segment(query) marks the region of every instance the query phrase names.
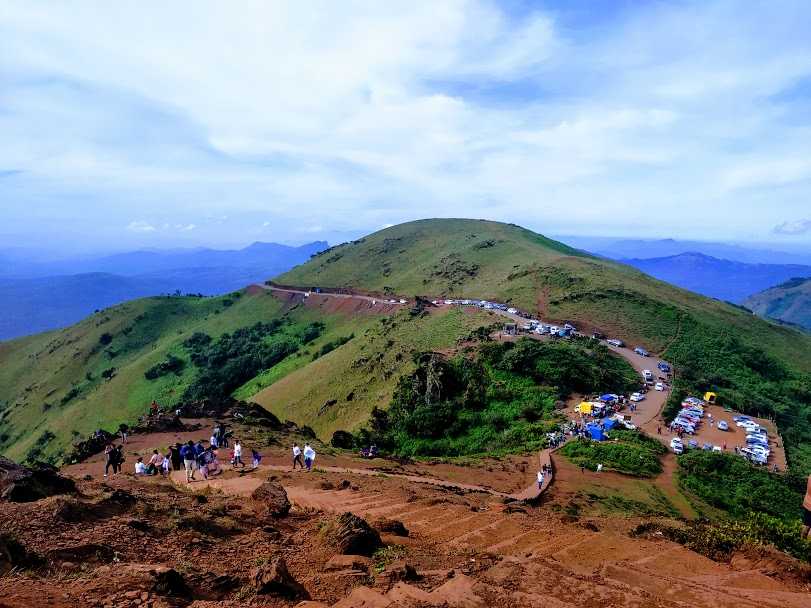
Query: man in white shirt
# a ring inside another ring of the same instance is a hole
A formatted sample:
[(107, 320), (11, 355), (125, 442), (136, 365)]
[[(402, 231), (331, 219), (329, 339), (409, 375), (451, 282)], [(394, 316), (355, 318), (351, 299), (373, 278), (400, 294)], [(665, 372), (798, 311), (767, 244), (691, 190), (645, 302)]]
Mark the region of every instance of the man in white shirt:
[(146, 473), (146, 467), (143, 461), (142, 457), (138, 457), (138, 458), (135, 464), (135, 474), (138, 475), (145, 475)]
[(244, 469), (245, 465), (241, 458), (242, 448), (240, 440), (236, 438), (234, 445), (234, 460), (233, 465), (235, 469), (238, 462)]
[(292, 449), (293, 459), (293, 470), (295, 470), (297, 462), (299, 464), (301, 469), (304, 469), (304, 464), (302, 458), (302, 451), (300, 447), (295, 443)]

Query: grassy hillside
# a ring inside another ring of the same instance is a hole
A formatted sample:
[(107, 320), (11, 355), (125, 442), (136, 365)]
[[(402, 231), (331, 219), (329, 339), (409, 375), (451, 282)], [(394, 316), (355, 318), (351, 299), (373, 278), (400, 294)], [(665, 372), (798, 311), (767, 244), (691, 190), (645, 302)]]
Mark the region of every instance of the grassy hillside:
[(413, 222), (389, 228), (354, 242), (332, 248), (276, 279), (280, 283), (305, 286), (348, 287), (405, 295), (476, 297), (508, 302), (551, 321), (571, 320), (582, 329), (597, 329), (643, 346), (673, 361), (680, 370), (679, 389), (698, 391), (714, 388), (725, 403), (746, 411), (777, 417), (795, 463), (805, 461), (804, 468), (811, 468), (811, 454), (805, 447), (811, 442), (811, 337), (803, 333), (753, 316), (749, 311), (668, 285), (623, 264), (595, 258), (516, 226), (478, 220), (437, 219)]
[[(309, 324), (319, 320), (325, 326), (316, 341), (281, 361), (291, 370), (311, 360), (305, 351), (320, 348), (353, 321), (344, 315), (325, 315), (300, 306), (290, 306), (263, 292), (252, 295), (239, 292), (228, 296), (213, 298), (167, 297), (136, 300), (97, 313), (69, 328), (0, 344), (0, 451), (15, 459), (23, 459), (33, 447), (39, 447), (43, 457), (53, 456), (66, 448), (77, 437), (87, 435), (100, 426), (113, 431), (120, 422), (132, 423), (144, 412), (153, 398), (163, 405), (177, 404), (202, 371), (190, 361), (190, 351), (183, 343), (198, 331), (210, 336), (214, 345), (223, 334), (277, 319), (283, 322), (273, 334), (262, 339), (266, 344), (298, 338)], [(168, 359), (171, 355), (182, 361), (182, 369), (148, 380), (144, 373)]]
[[(355, 430), (363, 424), (374, 407), (387, 408), (400, 377), (414, 370), (413, 355), (420, 352), (453, 348), (458, 338), (466, 336), (477, 327), (497, 322), (498, 318), (491, 314), (445, 309), (432, 314), (413, 316), (406, 310), (392, 317), (357, 319), (354, 330), (355, 338), (304, 367), (286, 375), (257, 394), (252, 398), (282, 419), (291, 419), (310, 426), (324, 439), (328, 440), (334, 430)], [(275, 369), (268, 372), (269, 377), (274, 375)]]
[(798, 325), (811, 331), (811, 278), (795, 278), (751, 296), (744, 302), (745, 306), (762, 316), (777, 319), (781, 321)]

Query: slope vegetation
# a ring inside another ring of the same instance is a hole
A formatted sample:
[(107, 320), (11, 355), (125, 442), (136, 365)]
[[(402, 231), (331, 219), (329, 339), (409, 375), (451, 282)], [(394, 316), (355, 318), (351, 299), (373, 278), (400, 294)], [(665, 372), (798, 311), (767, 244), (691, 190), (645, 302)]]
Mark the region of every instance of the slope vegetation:
[(794, 461), (811, 466), (811, 455), (801, 448), (811, 440), (811, 378), (811, 338), (801, 332), (760, 319), (748, 311), (668, 285), (627, 266), (590, 256), (517, 226), (478, 220), (439, 219), (419, 221), (388, 228), (362, 239), (333, 248), (277, 278), (278, 283), (306, 286), (345, 287), (392, 294), (484, 298), (510, 303), (552, 321), (571, 320), (582, 330), (599, 330), (642, 345), (675, 363), (680, 371), (675, 397), (686, 391), (717, 390), (723, 402), (749, 412), (777, 417)]
[(798, 325), (811, 330), (811, 278), (793, 278), (781, 284), (765, 290), (749, 297), (743, 304), (759, 315)]

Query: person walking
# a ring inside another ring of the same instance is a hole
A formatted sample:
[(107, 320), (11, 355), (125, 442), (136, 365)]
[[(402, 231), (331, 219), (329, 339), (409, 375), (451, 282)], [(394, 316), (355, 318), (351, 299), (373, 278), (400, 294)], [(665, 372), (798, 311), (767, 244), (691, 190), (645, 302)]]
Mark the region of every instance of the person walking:
[(261, 455), (255, 448), (251, 448), (252, 460), (252, 467), (253, 469), (257, 469), (261, 461), (262, 456)]
[(128, 425), (124, 423), (123, 423), (119, 425), (119, 432), (121, 436), (122, 440), (122, 444), (126, 444), (127, 443), (128, 431)]
[(234, 454), (233, 463), (233, 467), (236, 468), (238, 462), (244, 469), (245, 465), (243, 461), (241, 457), (242, 453), (242, 447), (239, 439), (234, 439), (234, 446), (233, 450)]
[(183, 446), (179, 441), (174, 446), (170, 446), (170, 457), (171, 461), (172, 469), (176, 471), (180, 471), (183, 465), (182, 458), (180, 453)]
[(186, 474), (186, 480), (188, 484), (194, 479), (194, 471), (196, 467), (196, 459), (195, 455), (194, 444), (192, 440), (189, 440), (180, 450), (180, 455), (183, 461)]
[(115, 458), (114, 447), (112, 444), (108, 444), (105, 448), (104, 455), (105, 453), (105, 464), (104, 477), (108, 477), (109, 470), (112, 466), (114, 472), (115, 472), (114, 459)]
[(544, 480), (544, 476), (543, 472), (539, 471), (538, 471), (537, 475), (537, 479), (538, 489), (541, 490), (543, 485)]
[(316, 454), (314, 449), (306, 442), (303, 452), (305, 466), (307, 471), (310, 472), (312, 468)]
[(115, 446), (113, 450), (112, 460), (113, 470), (114, 473), (120, 473), (125, 460), (123, 452), (123, 446)]
[(603, 467), (602, 463), (598, 463), (597, 466), (596, 472), (601, 474)]
[(293, 459), (293, 470), (295, 470), (297, 462), (299, 464), (301, 469), (304, 469), (304, 463), (302, 459), (302, 451), (300, 447), (295, 443), (292, 449)]

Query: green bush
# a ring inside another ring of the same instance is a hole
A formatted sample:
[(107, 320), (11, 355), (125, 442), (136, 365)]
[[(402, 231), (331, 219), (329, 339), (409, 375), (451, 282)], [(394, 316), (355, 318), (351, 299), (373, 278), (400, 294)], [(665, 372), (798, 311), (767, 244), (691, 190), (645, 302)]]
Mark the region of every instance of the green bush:
[(170, 354), (165, 360), (148, 369), (144, 374), (145, 378), (149, 380), (153, 380), (171, 373), (178, 375), (180, 375), (185, 366), (185, 361), (175, 356)]
[[(596, 470), (598, 464), (602, 464), (604, 470), (612, 470), (631, 475), (643, 477), (652, 477), (662, 472), (662, 467), (659, 456), (668, 451), (659, 442), (638, 433), (626, 431), (609, 431), (611, 439), (604, 441), (595, 441), (587, 439), (581, 439), (569, 442), (559, 451), (576, 465), (585, 467), (591, 470)], [(625, 433), (634, 433), (629, 436)]]
[(753, 466), (745, 460), (733, 454), (719, 453), (692, 449), (678, 458), (678, 479), (680, 486), (714, 507), (724, 510), (734, 516), (743, 516), (750, 512), (759, 512), (787, 521), (797, 520), (801, 514), (802, 493), (781, 476)]

